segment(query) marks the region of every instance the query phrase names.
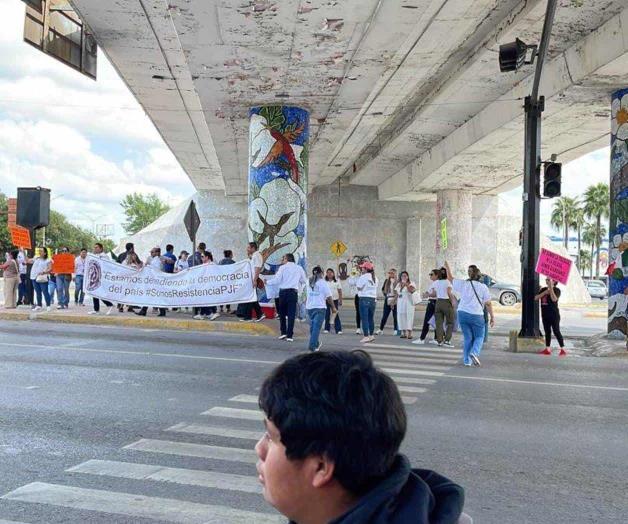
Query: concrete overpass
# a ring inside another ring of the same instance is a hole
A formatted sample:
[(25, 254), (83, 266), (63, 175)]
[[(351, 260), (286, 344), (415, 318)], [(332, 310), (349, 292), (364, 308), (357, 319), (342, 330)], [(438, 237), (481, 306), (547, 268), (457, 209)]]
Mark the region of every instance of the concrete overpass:
[[(372, 201), (365, 219), (390, 217), (386, 202), (399, 202), (407, 219), (421, 219), (421, 226), (408, 222), (398, 240), (406, 245), (406, 257), (397, 266), (421, 259), (420, 272), (434, 263), (434, 244), (439, 252), (437, 220), (448, 218), (451, 227), (447, 256), (459, 267), (487, 256), (482, 252), (476, 257), (471, 239), (480, 231), (497, 232), (497, 206), (489, 197), (521, 184), (523, 160), (523, 98), (531, 91), (532, 65), (507, 75), (498, 71), (498, 45), (520, 38), (531, 45), (539, 42), (546, 5), (544, 0), (281, 0), (249, 0), (209, 2), (202, 0), (72, 0), (73, 5), (94, 33), (99, 44), (146, 111), (199, 192), (219, 191), (225, 199), (225, 209), (249, 196), (249, 208), (258, 210), (259, 186), (251, 193), (250, 172), (263, 164), (256, 155), (268, 153), (275, 139), (251, 152), (251, 137), (266, 133), (268, 119), (248, 113), (253, 106), (296, 106), (309, 111), (309, 127), (284, 129), (295, 145), (286, 152), (307, 172), (309, 183), (297, 188), (286, 175), (282, 195), (297, 194), (294, 205), (300, 208), (285, 246), (268, 255), (272, 258), (305, 244), (305, 193), (329, 199), (329, 184), (338, 184), (337, 194), (343, 208), (355, 208), (348, 202), (358, 194)], [(543, 131), (543, 159), (555, 153), (563, 163), (609, 143), (611, 93), (628, 85), (628, 7), (625, 0), (563, 0), (558, 7), (540, 93), (546, 97)], [(335, 233), (354, 240), (361, 227), (345, 221), (346, 230)], [(279, 222), (265, 248), (287, 233)], [(510, 250), (519, 251), (511, 240), (519, 226), (504, 230)], [(371, 186), (368, 193), (342, 190), (349, 185)], [(411, 254), (411, 238), (417, 239), (420, 255)], [(257, 131), (249, 136), (249, 119), (257, 119)], [(250, 226), (257, 219), (251, 216), (248, 223), (253, 238), (262, 233)], [(309, 146), (307, 158), (298, 157)], [(379, 257), (387, 262), (387, 250)]]

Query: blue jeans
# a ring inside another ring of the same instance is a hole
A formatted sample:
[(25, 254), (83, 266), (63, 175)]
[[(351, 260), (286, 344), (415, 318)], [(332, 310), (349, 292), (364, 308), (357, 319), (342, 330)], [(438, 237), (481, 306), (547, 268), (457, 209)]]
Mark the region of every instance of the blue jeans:
[(66, 277), (66, 275), (56, 275), (56, 284), (58, 300), (58, 304), (64, 306), (69, 306), (69, 286), (71, 279), (71, 275)]
[(479, 357), (484, 340), (485, 332), (485, 324), (483, 315), (475, 315), (462, 311), (458, 311), (458, 317), (463, 335), (463, 358), (465, 366), (473, 363), (470, 358), (471, 354)]
[(84, 301), (83, 281), (84, 277), (83, 275), (76, 275), (75, 280), (75, 292), (74, 297), (75, 303), (83, 305)]
[(359, 297), (359, 303), (360, 313), (363, 336), (373, 336), (375, 331), (374, 318), (376, 303), (375, 298), (367, 297)]
[(308, 349), (313, 352), (318, 346), (319, 344), (319, 337), (320, 333), (325, 317), (326, 309), (317, 308), (315, 309), (308, 309), (307, 312), (309, 317), (310, 323), (310, 337)]
[(42, 307), (42, 293), (46, 302), (46, 306), (51, 306), (51, 299), (48, 288), (49, 282), (40, 283), (33, 279), (32, 281), (35, 292), (36, 292), (37, 304), (40, 307)]
[[(331, 308), (329, 304), (327, 305), (325, 316), (325, 330), (330, 332), (331, 327), (330, 323), (331, 315)], [(334, 321), (334, 328), (336, 333), (342, 332), (342, 326), (339, 314), (337, 314)], [(334, 304), (338, 311), (339, 305), (339, 300), (333, 300)]]
[(56, 281), (51, 278), (50, 278), (47, 285), (48, 294), (50, 298), (50, 303), (54, 305), (55, 297), (56, 285)]

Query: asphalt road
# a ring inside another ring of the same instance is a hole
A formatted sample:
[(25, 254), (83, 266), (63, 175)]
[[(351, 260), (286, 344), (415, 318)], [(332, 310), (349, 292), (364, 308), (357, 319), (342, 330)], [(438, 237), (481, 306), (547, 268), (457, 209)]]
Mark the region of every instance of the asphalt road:
[[(283, 522), (265, 505), (258, 492), (251, 449), (261, 426), (253, 399), (263, 378), (278, 362), (304, 349), (304, 341), (298, 340), (292, 345), (267, 338), (21, 322), (0, 322), (0, 497), (0, 520), (28, 523), (88, 523), (209, 522), (273, 522)], [(411, 425), (402, 449), (417, 467), (434, 469), (464, 485), (467, 496), (466, 510), (477, 523), (617, 523), (627, 521), (628, 421), (628, 359), (556, 358), (505, 353), (493, 348), (484, 352), (482, 369), (470, 369), (457, 366), (457, 352), (405, 346), (393, 337), (380, 337), (370, 351), (402, 388)], [(325, 349), (351, 349), (358, 346), (357, 335), (325, 336)]]

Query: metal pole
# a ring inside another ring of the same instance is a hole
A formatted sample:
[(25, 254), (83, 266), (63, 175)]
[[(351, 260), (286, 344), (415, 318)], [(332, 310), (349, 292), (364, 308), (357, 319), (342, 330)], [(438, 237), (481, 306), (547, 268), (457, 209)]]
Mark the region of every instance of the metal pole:
[(539, 288), (539, 277), (535, 270), (540, 244), (540, 201), (541, 141), (541, 118), (544, 107), (544, 97), (538, 98), (538, 94), (544, 62), (549, 44), (550, 36), (557, 4), (557, 0), (548, 0), (541, 41), (536, 59), (536, 67), (531, 95), (525, 99), (524, 179), (523, 204), (523, 232), (521, 262), (522, 266), (522, 317), (520, 337), (540, 337), (539, 320), (539, 308), (533, 299)]

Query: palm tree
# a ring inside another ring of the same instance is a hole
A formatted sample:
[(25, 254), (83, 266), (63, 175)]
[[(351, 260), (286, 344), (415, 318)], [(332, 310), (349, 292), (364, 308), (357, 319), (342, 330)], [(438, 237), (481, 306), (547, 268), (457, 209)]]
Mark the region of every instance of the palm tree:
[(603, 236), (602, 230), (604, 229), (602, 223), (602, 218), (608, 218), (610, 210), (610, 197), (608, 184), (603, 183), (599, 183), (589, 187), (586, 191), (584, 197), (584, 211), (587, 218), (595, 219), (596, 235), (596, 277), (599, 278), (600, 252), (600, 247)]
[(581, 261), (579, 269), (581, 275), (584, 276), (588, 268), (590, 274), (592, 270), (592, 251), (583, 250), (579, 252), (579, 260)]
[(577, 266), (582, 274), (581, 265), (581, 255), (582, 229), (586, 222), (584, 210), (577, 201), (578, 207), (574, 211), (572, 218), (572, 222), (570, 226), (577, 231), (577, 243), (578, 241), (577, 251), (578, 255), (577, 260)]
[(565, 249), (568, 249), (569, 232), (573, 221), (573, 217), (578, 207), (578, 203), (576, 199), (569, 197), (562, 197), (557, 199), (554, 203), (550, 220), (553, 227), (559, 230), (562, 228), (564, 240), (564, 245)]
[(590, 250), (588, 251), (589, 257), (588, 263), (589, 271), (589, 275), (591, 279), (593, 275), (593, 259), (595, 247), (596, 239), (596, 228), (595, 224), (589, 223), (585, 223), (583, 227), (583, 231), (582, 240), (586, 245), (590, 246)]

